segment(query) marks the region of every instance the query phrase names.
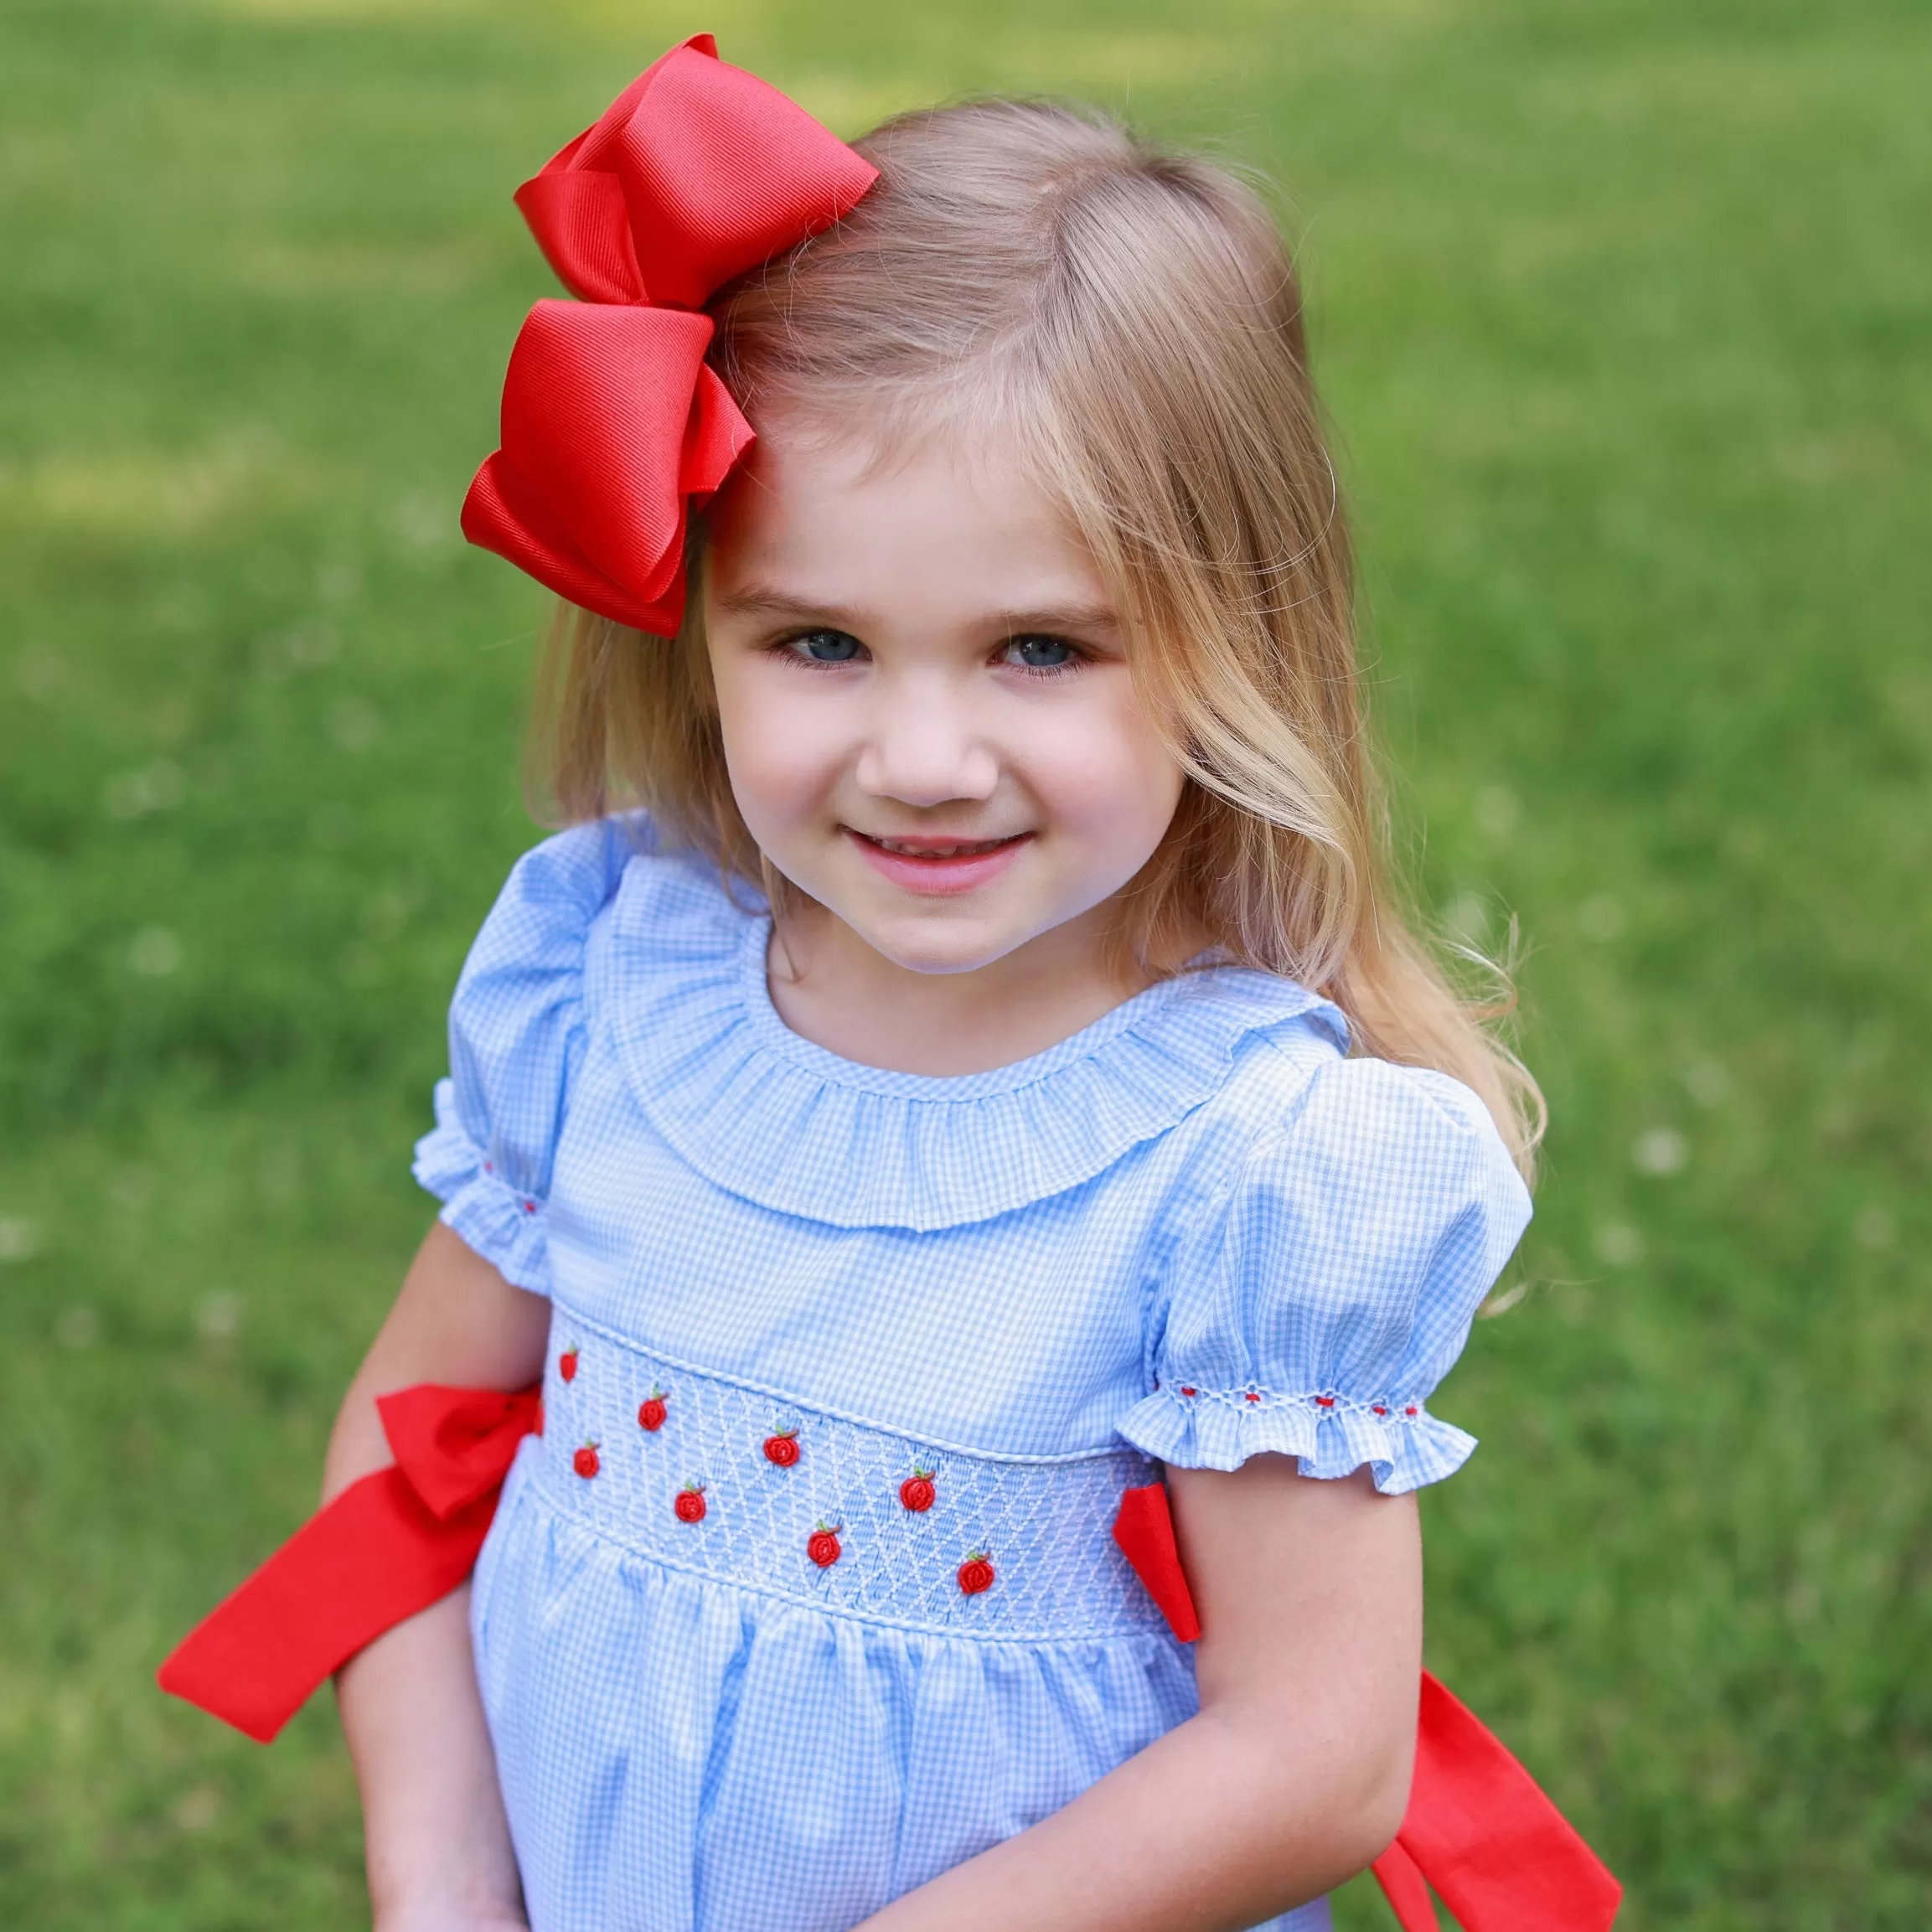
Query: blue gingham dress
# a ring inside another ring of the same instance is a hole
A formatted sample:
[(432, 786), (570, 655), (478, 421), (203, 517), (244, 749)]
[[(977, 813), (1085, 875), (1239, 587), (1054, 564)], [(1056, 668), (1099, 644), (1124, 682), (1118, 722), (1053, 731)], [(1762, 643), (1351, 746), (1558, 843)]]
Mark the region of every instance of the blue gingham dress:
[[(976, 1076), (922, 1077), (850, 1063), (791, 1033), (769, 1002), (763, 904), (633, 819), (571, 829), (522, 860), (468, 956), (452, 1007), (451, 1067), (415, 1170), (454, 1230), (514, 1284), (552, 1299), (544, 1434), (523, 1444), (478, 1568), (473, 1605), (478, 1667), (534, 1932), (842, 1932), (898, 1895), (1048, 1815), (1196, 1709), (1192, 1665), (1110, 1538), (1121, 1491), (1158, 1479), (1158, 1464), (1231, 1470), (1258, 1450), (1294, 1454), (1305, 1475), (1337, 1478), (1366, 1464), (1392, 1494), (1447, 1476), (1475, 1444), (1423, 1408), (1527, 1219), (1526, 1196), (1483, 1108), (1450, 1078), (1346, 1055), (1341, 1015), (1299, 984), (1220, 967), (1157, 984), (1043, 1054)], [(1274, 1923), (1304, 1932), (1329, 1923), (1320, 1901)]]

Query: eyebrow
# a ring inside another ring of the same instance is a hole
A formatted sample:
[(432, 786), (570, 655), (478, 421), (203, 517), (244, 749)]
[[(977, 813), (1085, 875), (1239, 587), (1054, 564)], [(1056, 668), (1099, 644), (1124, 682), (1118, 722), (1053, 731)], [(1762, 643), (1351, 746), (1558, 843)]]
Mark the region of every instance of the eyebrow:
[[(866, 612), (817, 601), (775, 587), (749, 583), (720, 598), (721, 607), (734, 615), (782, 616), (857, 632), (868, 627)], [(1113, 633), (1119, 629), (1117, 614), (1105, 604), (1072, 604), (988, 612), (988, 617), (1011, 635), (1065, 631)]]
[(1036, 632), (1083, 631), (1116, 632), (1119, 627), (1118, 616), (1110, 607), (1102, 604), (1051, 607), (1028, 611), (1010, 611), (1000, 613), (1001, 623), (1013, 634)]
[(864, 622), (859, 612), (817, 602), (808, 598), (774, 588), (751, 583), (719, 599), (721, 608), (732, 614), (753, 615), (777, 615), (819, 619), (845, 628)]

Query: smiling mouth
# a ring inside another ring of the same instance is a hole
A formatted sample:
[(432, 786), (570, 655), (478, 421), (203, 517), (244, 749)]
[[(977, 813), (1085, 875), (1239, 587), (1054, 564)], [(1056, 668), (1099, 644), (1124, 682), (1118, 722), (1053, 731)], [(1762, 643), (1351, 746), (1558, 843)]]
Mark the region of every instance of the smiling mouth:
[(936, 836), (881, 836), (845, 826), (840, 829), (862, 857), (865, 865), (893, 890), (923, 900), (962, 899), (988, 889), (1021, 862), (1020, 855), (1037, 835), (1031, 830), (998, 838), (974, 839)]
[(1025, 833), (976, 841), (914, 838), (890, 838), (870, 834), (850, 829), (855, 837), (879, 850), (902, 858), (933, 862), (980, 857), (1016, 844), (1031, 834)]

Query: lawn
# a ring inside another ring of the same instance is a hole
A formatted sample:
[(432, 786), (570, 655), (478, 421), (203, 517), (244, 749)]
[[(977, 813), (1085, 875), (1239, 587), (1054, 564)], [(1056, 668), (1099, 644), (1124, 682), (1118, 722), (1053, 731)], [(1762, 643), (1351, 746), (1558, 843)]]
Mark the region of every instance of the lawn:
[[(8, 0), (0, 30), (0, 1924), (42, 1932), (321, 1932), (363, 1914), (354, 1790), (326, 1699), (264, 1753), (150, 1687), (165, 1646), (307, 1508), (333, 1407), (428, 1215), (406, 1168), (442, 1058), (442, 1008), (470, 934), (531, 827), (518, 803), (518, 725), (542, 596), (454, 532), (517, 321), (548, 280), (508, 200), (514, 184), (668, 42), (700, 26), (845, 132), (896, 107), (980, 89), (1078, 91), (1256, 164), (1280, 183), (1313, 294), (1317, 351), (1362, 543), (1380, 731), (1399, 765), (1398, 838), (1443, 931), (1495, 947), (1521, 922), (1525, 1047), (1553, 1108), (1547, 1172), (1525, 1257), (1439, 1403), (1486, 1441), (1466, 1473), (1428, 1497), (1431, 1662), (1504, 1733), (1627, 1881), (1631, 1932), (1917, 1932), (1932, 1895), (1932, 1124), (1931, 807), (1932, 16), (1921, 4), (1725, 0), (982, 0), (901, 8), (719, 0), (705, 15), (610, 0)], [(1344, 1924), (1388, 1923), (1359, 1886)]]

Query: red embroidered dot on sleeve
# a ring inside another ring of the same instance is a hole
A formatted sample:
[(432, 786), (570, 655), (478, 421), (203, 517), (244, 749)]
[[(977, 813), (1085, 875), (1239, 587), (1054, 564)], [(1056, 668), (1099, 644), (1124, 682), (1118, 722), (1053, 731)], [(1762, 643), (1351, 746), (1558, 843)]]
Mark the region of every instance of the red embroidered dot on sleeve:
[(1315, 1398), (1317, 1406), (1324, 1409), (1332, 1409), (1335, 1405), (1335, 1398), (1331, 1396), (1319, 1396)]

